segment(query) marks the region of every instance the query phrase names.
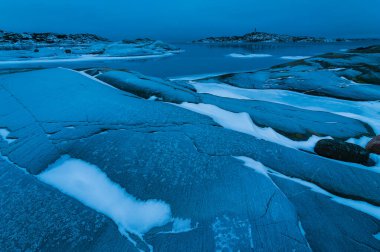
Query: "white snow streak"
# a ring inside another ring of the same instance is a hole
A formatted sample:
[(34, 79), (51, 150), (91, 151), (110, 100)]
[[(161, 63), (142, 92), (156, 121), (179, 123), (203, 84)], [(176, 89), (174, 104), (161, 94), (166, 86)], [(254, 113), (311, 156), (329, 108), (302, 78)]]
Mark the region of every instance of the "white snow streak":
[(262, 128), (254, 124), (248, 114), (244, 112), (240, 113), (234, 113), (220, 108), (214, 105), (208, 104), (196, 104), (184, 102), (178, 106), (210, 117), (216, 122), (225, 128), (243, 133), (248, 134), (260, 139), (280, 144), (291, 148), (302, 149), (312, 151), (316, 143), (323, 138), (315, 136), (310, 137), (307, 141), (294, 141), (278, 133), (270, 127)]
[(153, 200), (141, 201), (126, 192), (124, 188), (110, 180), (105, 173), (101, 171), (98, 167), (81, 160), (64, 156), (54, 163), (45, 171), (37, 176), (40, 180), (56, 188), (62, 192), (78, 200), (87, 206), (111, 218), (118, 226), (121, 233), (124, 234), (128, 231), (135, 234), (140, 235), (150, 230), (151, 228), (164, 225), (171, 221), (171, 210), (169, 205), (159, 200)]

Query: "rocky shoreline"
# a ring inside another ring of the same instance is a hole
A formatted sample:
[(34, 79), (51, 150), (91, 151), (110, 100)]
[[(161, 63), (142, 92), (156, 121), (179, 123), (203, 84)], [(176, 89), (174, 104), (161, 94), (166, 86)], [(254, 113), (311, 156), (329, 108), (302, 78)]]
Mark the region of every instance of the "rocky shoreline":
[[(132, 71), (97, 68), (78, 71), (62, 68), (29, 71), (0, 75), (0, 202), (0, 251), (51, 251), (60, 250), (83, 251), (337, 251), (380, 251), (380, 158), (379, 154), (380, 114), (380, 46), (374, 46), (345, 52), (325, 54), (257, 71), (223, 75), (191, 80), (167, 80), (143, 75)], [(350, 152), (361, 157), (354, 161)]]

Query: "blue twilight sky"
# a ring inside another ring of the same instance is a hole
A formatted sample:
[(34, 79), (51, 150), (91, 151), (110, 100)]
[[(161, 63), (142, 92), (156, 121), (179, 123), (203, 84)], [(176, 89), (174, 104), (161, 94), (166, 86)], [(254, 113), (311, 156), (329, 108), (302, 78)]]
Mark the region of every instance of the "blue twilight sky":
[(149, 37), (171, 41), (182, 41), (217, 35), (237, 35), (247, 33), (256, 27), (260, 31), (297, 35), (308, 35), (332, 37), (380, 37), (380, 0), (235, 0), (102, 0), (0, 0), (0, 29), (19, 32), (24, 31), (49, 31), (70, 33), (83, 32), (96, 33), (114, 39), (144, 37)]

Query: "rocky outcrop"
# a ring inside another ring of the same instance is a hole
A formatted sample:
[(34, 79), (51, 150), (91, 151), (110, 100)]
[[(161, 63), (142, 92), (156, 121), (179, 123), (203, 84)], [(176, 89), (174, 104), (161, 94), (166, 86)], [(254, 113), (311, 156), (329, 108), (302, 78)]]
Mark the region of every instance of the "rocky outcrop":
[(377, 136), (373, 138), (366, 146), (366, 150), (371, 153), (380, 154), (380, 136)]
[(375, 164), (369, 157), (369, 152), (365, 149), (358, 145), (341, 141), (334, 140), (328, 139), (324, 139), (319, 141), (318, 141), (314, 149), (317, 154), (321, 156), (342, 161), (349, 162), (357, 163), (369, 166)]

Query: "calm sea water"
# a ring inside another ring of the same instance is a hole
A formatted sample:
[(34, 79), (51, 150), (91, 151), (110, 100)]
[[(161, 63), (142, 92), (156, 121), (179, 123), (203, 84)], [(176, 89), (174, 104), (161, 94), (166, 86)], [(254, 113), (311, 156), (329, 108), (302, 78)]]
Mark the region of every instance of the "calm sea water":
[[(242, 45), (216, 45), (194, 44), (178, 44), (177, 46), (185, 51), (178, 55), (172, 57), (150, 60), (143, 62), (127, 62), (122, 64), (127, 68), (149, 75), (164, 77), (175, 77), (202, 74), (215, 73), (226, 73), (261, 69), (291, 61), (280, 58), (284, 56), (313, 56), (328, 52), (338, 52), (349, 49), (376, 44), (374, 41), (364, 41), (360, 42), (331, 43), (325, 44), (297, 44), (293, 43), (289, 44), (269, 43)], [(273, 55), (270, 57), (244, 58), (235, 58), (227, 56), (232, 53), (251, 54), (266, 54)]]
[[(119, 60), (109, 61), (83, 62), (74, 62), (46, 63), (32, 66), (36, 68), (63, 67), (74, 68), (105, 67), (117, 69), (127, 69), (140, 72), (146, 75), (161, 77), (165, 78), (207, 74), (212, 73), (223, 73), (256, 70), (291, 61), (280, 58), (284, 56), (311, 56), (329, 52), (339, 52), (348, 49), (371, 45), (380, 41), (360, 41), (358, 42), (330, 43), (291, 43), (287, 44), (271, 43), (246, 44), (242, 45), (218, 45), (196, 44), (176, 44), (183, 52), (174, 56), (134, 61)], [(235, 58), (227, 56), (232, 53), (249, 54), (267, 54), (272, 55), (269, 57), (245, 58)]]

